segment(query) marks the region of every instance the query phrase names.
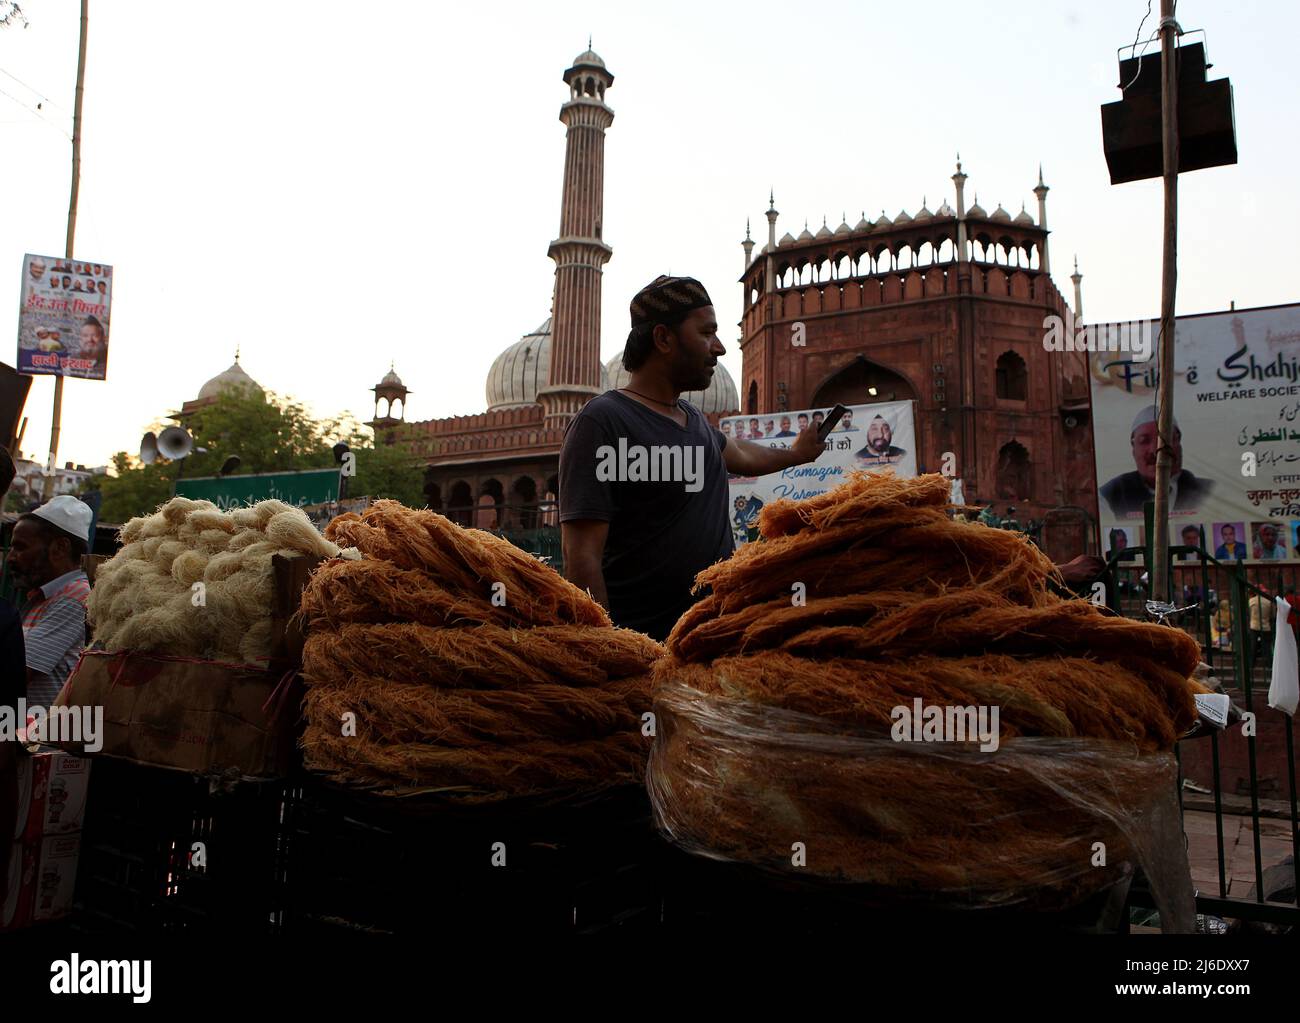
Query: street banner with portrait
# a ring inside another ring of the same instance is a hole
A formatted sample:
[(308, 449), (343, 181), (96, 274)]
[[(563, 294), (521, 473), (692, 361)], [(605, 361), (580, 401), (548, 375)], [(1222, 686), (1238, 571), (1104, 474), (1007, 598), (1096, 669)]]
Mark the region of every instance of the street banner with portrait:
[[(802, 499), (826, 493), (842, 483), (853, 469), (873, 471), (889, 469), (904, 479), (914, 477), (917, 472), (913, 401), (901, 401), (852, 406), (826, 439), (825, 451), (816, 461), (759, 477), (729, 477), (733, 537), (738, 545), (757, 537), (758, 515), (764, 505), (780, 498)], [(719, 422), (719, 429), (730, 439), (737, 438), (777, 448), (789, 448), (804, 426), (820, 426), (830, 408), (726, 417)]]
[(17, 370), (25, 374), (47, 374), (101, 380), (106, 378), (113, 268), (104, 264), (27, 254), (24, 259), (20, 297)]
[[(1295, 562), (1300, 530), (1300, 304), (1182, 317), (1176, 321), (1170, 520), (1170, 545), (1194, 545), (1203, 527), (1207, 550), (1220, 561)], [(1101, 543), (1104, 554), (1116, 547), (1146, 545), (1143, 504), (1155, 496), (1157, 355), (1144, 361), (1119, 350), (1089, 352)]]

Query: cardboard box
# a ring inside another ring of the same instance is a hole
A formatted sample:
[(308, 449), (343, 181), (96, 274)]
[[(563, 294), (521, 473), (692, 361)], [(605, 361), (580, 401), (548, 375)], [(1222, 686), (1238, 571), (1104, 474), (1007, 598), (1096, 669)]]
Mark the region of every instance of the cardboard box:
[[(100, 754), (202, 775), (215, 774), (255, 779), (282, 777), (297, 763), (296, 735), (301, 701), (301, 685), (293, 671), (280, 675), (253, 667), (127, 651), (109, 652), (87, 650), (54, 705), (104, 708)], [(59, 742), (61, 749), (82, 754), (82, 744)]]
[(0, 909), (0, 931), (18, 930), (39, 923), (61, 919), (72, 913), (81, 837), (80, 833), (48, 836), (31, 841), (16, 842), (12, 844), (4, 905)]
[(79, 832), (83, 824), (89, 785), (90, 760), (71, 755), (52, 746), (29, 747), (29, 753), (18, 757), (18, 816), (13, 839), (34, 841), (42, 837)]
[(3, 893), (5, 897), (0, 909), (0, 932), (20, 929), (30, 925), (32, 918), (32, 903), (36, 865), (36, 857), (29, 847), (21, 842), (9, 842), (9, 860)]
[(72, 912), (81, 839), (80, 833), (73, 834), (47, 836), (32, 848), (38, 850), (37, 867), (32, 882), (34, 889), (32, 899), (32, 922), (37, 923), (64, 918)]

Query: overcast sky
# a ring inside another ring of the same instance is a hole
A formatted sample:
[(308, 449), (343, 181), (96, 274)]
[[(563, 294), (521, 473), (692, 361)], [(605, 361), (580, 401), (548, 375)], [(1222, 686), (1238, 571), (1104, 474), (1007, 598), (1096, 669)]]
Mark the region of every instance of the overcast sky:
[[(108, 381), (67, 381), (59, 460), (101, 465), (230, 363), (239, 344), (244, 368), (264, 386), (306, 401), (322, 416), (347, 409), (369, 419), (374, 385), (393, 361), (411, 392), (408, 421), (483, 411), (485, 375), (495, 355), (549, 316), (565, 137), (557, 112), (569, 93), (560, 76), (591, 37), (616, 79), (606, 98), (617, 116), (607, 135), (604, 236), (615, 252), (604, 273), (603, 357), (622, 348), (631, 294), (659, 273), (690, 274), (706, 283), (719, 309), (727, 366), (738, 380), (741, 246), (747, 216), (761, 246), (769, 185), (775, 189), (779, 234), (840, 223), (950, 201), (956, 150), (983, 207), (1030, 208), (1040, 160), (1047, 184), (1054, 280), (1068, 296), (1071, 258), (1078, 253), (1089, 321), (1159, 315), (1161, 193), (1159, 180), (1111, 187), (1102, 150), (1099, 104), (1119, 98), (1115, 49), (1134, 40), (1146, 0), (865, 3), (551, 3), (452, 4), (278, 0), (255, 4), (91, 0), (76, 257), (116, 267)], [(1287, 3), (1183, 3), (1176, 12), (1184, 30), (1207, 29), (1212, 76), (1233, 80), (1240, 164), (1182, 176), (1178, 312), (1295, 302), (1300, 74)], [(63, 255), (79, 8), (76, 0), (21, 0), (31, 26), (0, 30), (0, 150), (3, 154), (0, 277), (8, 273), (13, 338), (23, 252)], [(53, 378), (35, 378), (23, 451), (43, 460), (48, 447)], [(1142, 33), (1154, 31), (1159, 0)]]

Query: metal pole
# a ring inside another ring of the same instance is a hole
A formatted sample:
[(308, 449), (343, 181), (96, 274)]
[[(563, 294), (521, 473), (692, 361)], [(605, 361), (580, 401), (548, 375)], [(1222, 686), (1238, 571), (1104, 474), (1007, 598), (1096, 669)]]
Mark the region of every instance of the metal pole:
[[(70, 197), (65, 248), (65, 259), (71, 261), (73, 257), (80, 175), (80, 154), (82, 110), (88, 26), (88, 0), (81, 0), (80, 39), (75, 95), (72, 146), (72, 164)], [(49, 501), (53, 496), (54, 482), (60, 433), (64, 378), (61, 371), (55, 378), (55, 384), (49, 454), (43, 492), (43, 501)]]
[(1159, 600), (1170, 600), (1168, 555), (1169, 491), (1172, 458), (1174, 351), (1177, 231), (1177, 178), (1179, 161), (1177, 114), (1177, 33), (1173, 15), (1173, 0), (1161, 0), (1161, 33), (1162, 75), (1161, 103), (1163, 138), (1164, 224), (1162, 275), (1161, 325), (1159, 343), (1157, 420), (1158, 444), (1156, 468), (1152, 579), (1152, 598)]

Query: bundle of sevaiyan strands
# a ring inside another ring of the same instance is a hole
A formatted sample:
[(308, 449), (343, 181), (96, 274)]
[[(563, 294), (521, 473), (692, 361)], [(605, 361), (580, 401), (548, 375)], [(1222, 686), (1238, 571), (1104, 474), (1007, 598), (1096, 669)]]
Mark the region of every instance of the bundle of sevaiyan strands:
[[(434, 789), (463, 802), (594, 789), (640, 781), (649, 745), (642, 733), (642, 714), (649, 710), (649, 668), (664, 648), (636, 631), (614, 628), (602, 606), (539, 560), (491, 533), (459, 526), (435, 512), (410, 510), (393, 501), (378, 501), (361, 516), (349, 513), (332, 521), (325, 532), (331, 540), (358, 547), (365, 559), (325, 563), (312, 577), (300, 605), (309, 631), (304, 653), (306, 731), (303, 742), (307, 766), (348, 782), (394, 790)], [(355, 734), (342, 727), (348, 713), (354, 714)]]
[(139, 650), (233, 662), (258, 663), (268, 659), (272, 641), (273, 555), (334, 557), (341, 549), (324, 539), (301, 510), (275, 499), (223, 513), (213, 502), (174, 497), (149, 516), (131, 518), (119, 532), (123, 546), (113, 558), (98, 567), (86, 610), (97, 643), (109, 650)]
[[(935, 474), (905, 481), (889, 475), (854, 474), (842, 487), (808, 501), (769, 504), (759, 519), (763, 538), (700, 574), (698, 584), (712, 591), (679, 620), (656, 667), (658, 727), (648, 779), (660, 824), (676, 841), (706, 854), (792, 870), (792, 843), (806, 843), (804, 873), (877, 887), (891, 899), (915, 895), (969, 905), (1073, 903), (1121, 876), (1125, 858), (1155, 859), (1155, 845), (1169, 837), (1138, 822), (1170, 808), (1176, 773), (1169, 749), (1195, 719), (1197, 644), (1182, 631), (1118, 619), (1084, 601), (1062, 599), (1049, 590), (1053, 564), (1020, 535), (948, 518), (949, 481)], [(1000, 746), (995, 752), (955, 744), (894, 742), (895, 708), (915, 709), (918, 697), (924, 707), (998, 707)], [(1096, 841), (1109, 843), (1108, 868), (1094, 864)], [(806, 604), (791, 599), (797, 583), (806, 588)]]

